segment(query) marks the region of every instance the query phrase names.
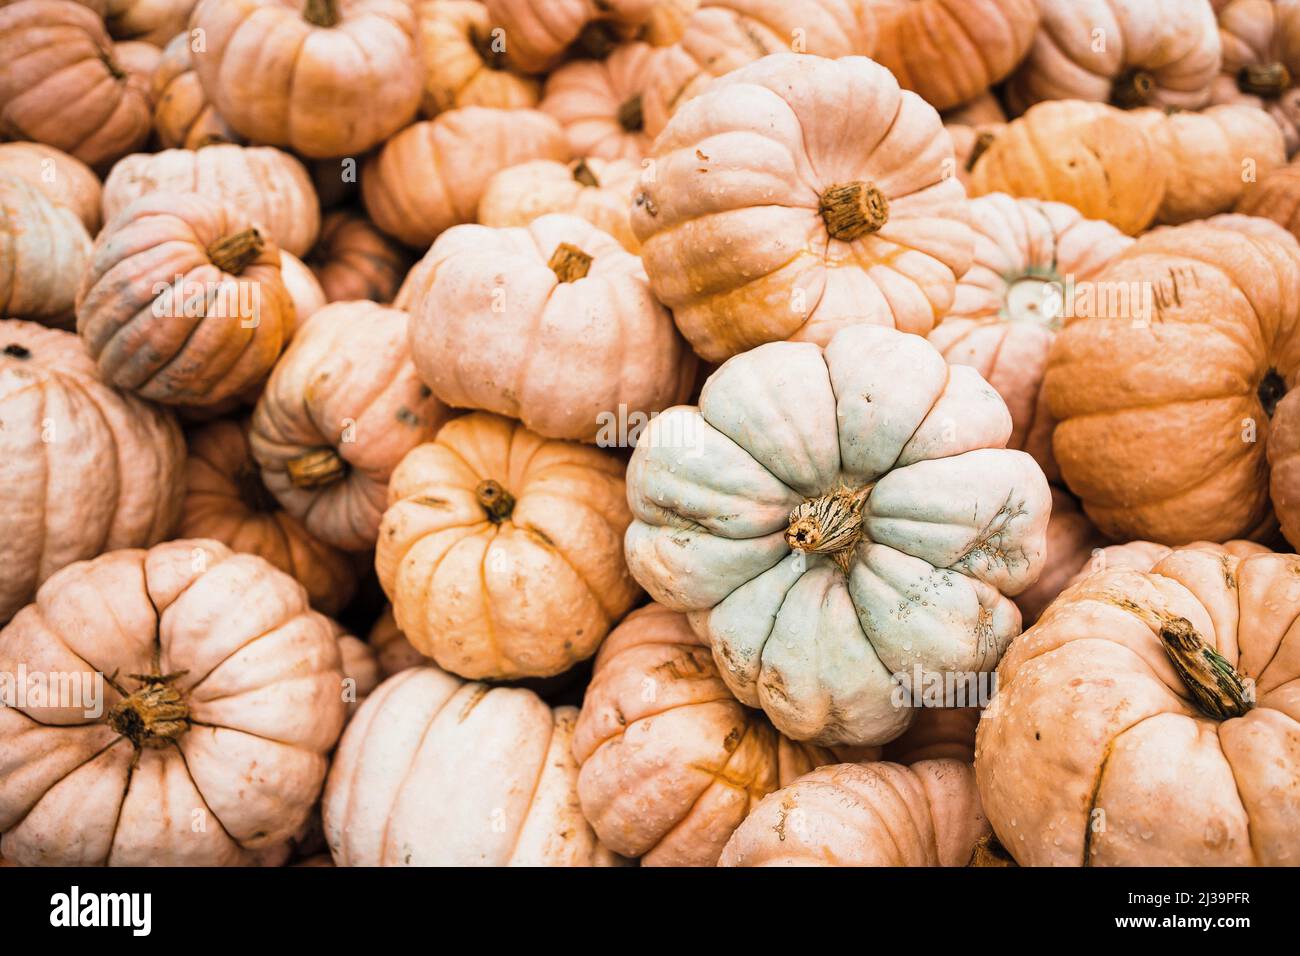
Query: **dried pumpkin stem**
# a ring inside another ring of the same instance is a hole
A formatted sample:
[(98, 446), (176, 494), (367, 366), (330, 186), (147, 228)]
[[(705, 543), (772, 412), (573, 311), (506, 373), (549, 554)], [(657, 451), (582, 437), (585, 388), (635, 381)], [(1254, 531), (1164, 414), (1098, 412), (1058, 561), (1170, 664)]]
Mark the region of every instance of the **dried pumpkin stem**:
[(3, 350), (3, 354), (9, 357), (21, 360), (26, 360), (32, 358), (32, 353), (29, 349), (22, 345), (17, 343), (12, 343), (5, 346)]
[(336, 26), (341, 19), (337, 5), (337, 0), (307, 0), (303, 13), (303, 18), (308, 22), (316, 26), (328, 28)]
[(851, 241), (879, 230), (888, 220), (888, 202), (882, 193), (871, 183), (860, 181), (834, 185), (825, 190), (820, 197), (820, 213), (832, 238), (844, 241)]
[(573, 170), (573, 179), (582, 185), (588, 187), (599, 187), (600, 184), (598, 179), (585, 160), (580, 160)]
[(971, 859), (967, 865), (976, 868), (1016, 867), (1018, 865), (994, 834), (990, 832), (977, 841)]
[(619, 43), (619, 37), (611, 24), (605, 21), (591, 21), (583, 28), (574, 42), (575, 48), (584, 56), (588, 58), (602, 60), (606, 58)]
[(207, 252), (211, 262), (224, 272), (234, 275), (240, 274), (246, 266), (259, 256), (265, 247), (265, 242), (256, 228), (250, 228), (219, 239), (208, 248)]
[(588, 273), (593, 258), (581, 249), (569, 243), (560, 243), (547, 264), (555, 274), (558, 280), (563, 283), (573, 282), (585, 277)]
[(824, 554), (833, 558), (846, 573), (853, 553), (862, 536), (862, 508), (870, 487), (855, 491), (843, 487), (828, 495), (808, 499), (791, 511), (785, 539), (791, 549), (805, 553)]
[(1164, 648), (1174, 667), (1196, 701), (1201, 711), (1212, 718), (1223, 720), (1242, 716), (1253, 707), (1250, 691), (1242, 677), (1226, 659), (1207, 644), (1188, 620), (1179, 616), (1162, 621), (1159, 633)]
[(347, 466), (334, 448), (325, 447), (310, 450), (286, 462), (286, 470), (293, 487), (306, 490), (316, 490), (335, 484), (346, 476)]
[(1112, 102), (1117, 106), (1127, 109), (1142, 107), (1148, 105), (1156, 89), (1154, 77), (1149, 72), (1142, 70), (1132, 70), (1118, 77), (1112, 87)]
[(190, 710), (182, 694), (172, 683), (186, 671), (163, 675), (128, 675), (141, 684), (139, 688), (122, 699), (109, 710), (106, 721), (114, 731), (128, 738), (138, 748), (160, 748), (182, 736), (190, 728)]
[(486, 513), (492, 523), (500, 523), (510, 518), (515, 506), (515, 499), (500, 483), (492, 479), (484, 479), (478, 483), (475, 489), (476, 500)]
[(641, 131), (644, 127), (643, 103), (641, 94), (637, 94), (620, 104), (617, 113), (617, 118), (620, 125), (625, 131), (631, 133)]
[(992, 145), (995, 139), (995, 134), (991, 131), (985, 130), (978, 133), (970, 154), (965, 164), (965, 169), (968, 173), (972, 172), (977, 162)]
[(1238, 89), (1245, 93), (1266, 98), (1278, 98), (1291, 86), (1291, 76), (1287, 67), (1278, 61), (1270, 64), (1254, 64), (1243, 67), (1238, 74), (1237, 81)]

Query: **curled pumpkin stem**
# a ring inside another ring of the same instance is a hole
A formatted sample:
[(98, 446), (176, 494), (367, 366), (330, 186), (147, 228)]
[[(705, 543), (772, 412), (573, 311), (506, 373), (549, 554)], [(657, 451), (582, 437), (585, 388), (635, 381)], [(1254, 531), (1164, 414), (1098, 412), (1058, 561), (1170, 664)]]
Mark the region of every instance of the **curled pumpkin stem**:
[(561, 243), (557, 247), (547, 264), (555, 274), (558, 280), (563, 283), (573, 282), (586, 276), (594, 258), (578, 247), (569, 243)]
[(1243, 716), (1253, 705), (1251, 690), (1243, 678), (1225, 658), (1208, 645), (1188, 620), (1180, 617), (1172, 617), (1160, 623), (1159, 636), (1169, 658), (1203, 713), (1215, 719), (1222, 720)]
[(347, 475), (347, 465), (334, 448), (324, 447), (310, 450), (286, 462), (286, 469), (292, 486), (299, 489), (310, 490), (325, 488), (342, 480)]
[(791, 549), (805, 553), (824, 554), (832, 558), (847, 573), (852, 554), (862, 536), (862, 508), (869, 490), (869, 486), (857, 491), (842, 488), (830, 494), (806, 500), (790, 513), (785, 539)]
[(644, 122), (642, 98), (639, 93), (619, 105), (617, 113), (617, 118), (620, 125), (625, 131), (631, 133), (641, 131), (644, 127)]
[(851, 241), (879, 230), (888, 222), (889, 208), (887, 198), (872, 184), (861, 180), (834, 185), (825, 190), (820, 197), (820, 213), (831, 237), (843, 241)]
[(484, 479), (478, 483), (475, 489), (476, 500), (486, 513), (490, 521), (495, 524), (500, 523), (510, 518), (515, 506), (515, 498), (498, 482), (492, 479)]
[(1139, 108), (1149, 104), (1156, 90), (1155, 78), (1149, 72), (1142, 70), (1134, 70), (1121, 75), (1112, 86), (1112, 102), (1117, 106), (1127, 109)]
[(249, 228), (217, 240), (207, 250), (208, 255), (213, 264), (226, 273), (237, 276), (255, 259), (261, 254), (266, 243), (256, 228)]
[(128, 738), (136, 748), (161, 748), (183, 735), (190, 728), (190, 710), (182, 694), (174, 685), (174, 681), (187, 672), (181, 671), (172, 674), (128, 675), (142, 685), (114, 705), (107, 714), (106, 721), (114, 731)]
[(1244, 93), (1265, 98), (1278, 98), (1291, 86), (1291, 76), (1287, 67), (1281, 61), (1268, 64), (1254, 64), (1243, 67), (1238, 73), (1237, 82), (1238, 88)]

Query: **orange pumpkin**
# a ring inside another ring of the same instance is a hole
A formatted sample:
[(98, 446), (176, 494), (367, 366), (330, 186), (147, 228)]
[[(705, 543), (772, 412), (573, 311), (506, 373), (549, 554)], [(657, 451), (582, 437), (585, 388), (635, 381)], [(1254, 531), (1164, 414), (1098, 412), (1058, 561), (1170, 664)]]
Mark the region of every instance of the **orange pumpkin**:
[[(81, 161), (57, 149), (42, 144), (25, 142), (0, 143), (0, 173), (15, 176), (46, 195), (54, 204), (68, 207), (75, 212), (89, 234), (88, 239), (97, 233), (101, 224), (101, 184), (97, 176)], [(69, 270), (79, 273), (80, 269)]]
[(431, 663), (429, 659), (414, 648), (397, 626), (391, 605), (387, 605), (369, 633), (367, 640), (375, 655), (381, 675), (385, 679), (408, 668)]
[(1283, 397), (1276, 406), (1271, 426), (1267, 451), (1270, 476), (1269, 483), (1270, 494), (1282, 533), (1293, 548), (1300, 548), (1300, 398), (1295, 397), (1300, 393), (1292, 392)]
[(1291, 164), (1275, 169), (1256, 183), (1245, 188), (1235, 206), (1235, 212), (1265, 218), (1278, 224), (1295, 237), (1300, 237), (1300, 165)]
[(652, 0), (485, 0), (491, 24), (502, 29), (506, 40), (506, 57), (520, 70), (527, 73), (541, 73), (553, 67), (571, 45), (589, 56), (601, 58), (621, 39), (629, 37), (648, 19), (655, 4)]
[(0, 173), (0, 316), (37, 320), (52, 326), (69, 327), (74, 317), (77, 280), (90, 261), (92, 242), (73, 208), (57, 204), (27, 179), (8, 173)]
[(476, 106), (510, 109), (536, 107), (540, 94), (540, 82), (535, 78), (515, 71), (509, 67), (505, 53), (507, 35), (499, 28), (494, 32), (486, 6), (476, 0), (418, 0), (415, 7), (417, 22), (417, 50), (423, 75), (423, 91), (420, 110), (424, 117), (431, 118), (442, 112), (464, 106)]
[(176, 35), (166, 46), (151, 79), (151, 97), (154, 104), (153, 125), (159, 141), (164, 148), (196, 149), (215, 143), (241, 143), (242, 139), (218, 113), (205, 92), (194, 69), (190, 33)]
[(690, 15), (700, 6), (700, 0), (654, 0), (650, 13), (639, 34), (640, 38), (657, 47), (663, 47), (675, 43), (683, 37)]
[(292, 338), (292, 334), (308, 319), (327, 304), (326, 296), (313, 271), (299, 259), (287, 252), (281, 251), (281, 279), (294, 305), (294, 321), (287, 331), (287, 338)]
[(1215, 0), (1222, 53), (1221, 71), (1211, 87), (1211, 101), (1215, 103), (1240, 103), (1264, 110), (1276, 123), (1284, 136), (1288, 156), (1300, 149), (1300, 89), (1296, 84), (1300, 76), (1300, 4), (1292, 0)]
[(118, 40), (143, 41), (162, 49), (173, 37), (185, 30), (196, 0), (107, 0), (106, 24), (111, 35)]
[(641, 93), (660, 50), (645, 43), (628, 43), (619, 46), (604, 60), (577, 60), (562, 66), (549, 76), (539, 108), (556, 119), (564, 129), (574, 156), (640, 161), (650, 150), (651, 141), (645, 130)]
[(322, 221), (320, 236), (308, 260), (328, 301), (366, 300), (382, 303), (391, 302), (411, 264), (411, 258), (405, 249), (378, 231), (363, 214), (344, 209), (329, 212)]

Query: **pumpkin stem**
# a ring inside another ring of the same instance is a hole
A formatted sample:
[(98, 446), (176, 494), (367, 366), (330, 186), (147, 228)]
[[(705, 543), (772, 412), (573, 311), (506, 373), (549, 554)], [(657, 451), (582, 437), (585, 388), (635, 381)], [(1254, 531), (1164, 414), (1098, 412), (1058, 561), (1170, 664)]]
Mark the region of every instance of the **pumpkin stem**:
[(1117, 106), (1127, 109), (1142, 107), (1148, 105), (1156, 87), (1154, 78), (1149, 72), (1142, 70), (1133, 70), (1125, 73), (1116, 79), (1112, 87), (1112, 102)]
[(207, 251), (210, 260), (221, 270), (232, 275), (239, 275), (244, 268), (262, 253), (265, 243), (257, 229), (249, 228), (218, 240), (209, 247)]
[(190, 711), (182, 694), (171, 683), (188, 672), (182, 671), (171, 674), (128, 675), (134, 680), (140, 683), (140, 687), (113, 706), (105, 719), (115, 732), (130, 739), (136, 748), (161, 748), (183, 735), (190, 727)]
[(573, 282), (587, 275), (593, 258), (578, 247), (568, 243), (560, 243), (547, 264), (555, 274), (558, 280), (563, 283)]
[(308, 22), (316, 26), (328, 28), (336, 26), (341, 19), (337, 6), (337, 0), (307, 0), (303, 13), (303, 18)]
[(1270, 368), (1261, 381), (1257, 388), (1257, 394), (1260, 402), (1267, 416), (1272, 418), (1279, 402), (1287, 391), (1285, 382), (1275, 369)]
[(582, 185), (588, 187), (599, 187), (600, 183), (596, 176), (587, 163), (585, 159), (578, 162), (573, 171), (573, 179)]
[(968, 173), (972, 172), (977, 162), (991, 146), (994, 142), (995, 136), (992, 131), (985, 130), (978, 133), (970, 154), (965, 164), (965, 169)]
[(1243, 67), (1238, 73), (1237, 82), (1239, 90), (1245, 93), (1266, 98), (1277, 98), (1291, 86), (1291, 76), (1287, 67), (1278, 61), (1270, 64), (1254, 64)]
[(971, 860), (967, 865), (974, 868), (1014, 867), (1018, 865), (1010, 854), (991, 831), (979, 839), (975, 845)]
[(1159, 634), (1166, 653), (1203, 713), (1215, 719), (1224, 720), (1244, 715), (1253, 707), (1252, 694), (1241, 676), (1225, 658), (1207, 644), (1186, 618), (1174, 617), (1161, 622)]
[(832, 238), (844, 241), (852, 241), (864, 235), (878, 231), (888, 220), (888, 203), (884, 195), (872, 184), (860, 180), (834, 185), (825, 190), (820, 197), (820, 213)]
[(625, 131), (631, 133), (641, 131), (644, 127), (643, 106), (641, 94), (637, 94), (620, 104), (617, 113), (617, 118), (620, 125)]
[(273, 513), (279, 509), (278, 502), (262, 481), (258, 468), (250, 462), (245, 462), (238, 470), (234, 477), (241, 502), (252, 511), (260, 513)]
[(310, 450), (288, 461), (286, 467), (290, 482), (296, 489), (313, 490), (324, 488), (334, 484), (343, 479), (347, 473), (347, 465), (333, 448), (325, 447)]
[(619, 38), (612, 25), (605, 21), (591, 21), (585, 25), (574, 42), (574, 46), (584, 57), (600, 60), (605, 59), (618, 44)]
[(484, 479), (478, 483), (475, 489), (476, 500), (487, 514), (489, 520), (494, 524), (498, 524), (510, 518), (515, 506), (515, 498), (498, 482), (492, 479)]
[(828, 495), (808, 499), (791, 511), (785, 539), (791, 549), (799, 552), (829, 555), (847, 573), (852, 554), (862, 536), (862, 507), (871, 486), (855, 491), (842, 488)]
[(21, 360), (26, 360), (32, 357), (31, 351), (24, 346), (16, 343), (11, 343), (3, 348), (3, 353), (7, 356)]

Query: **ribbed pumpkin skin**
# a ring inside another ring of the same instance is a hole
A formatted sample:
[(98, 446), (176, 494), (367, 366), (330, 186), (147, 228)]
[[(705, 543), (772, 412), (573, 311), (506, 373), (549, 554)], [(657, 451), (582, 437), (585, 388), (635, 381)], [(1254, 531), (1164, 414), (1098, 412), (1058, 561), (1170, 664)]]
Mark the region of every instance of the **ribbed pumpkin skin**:
[(348, 555), (314, 538), (298, 520), (284, 512), (262, 482), (248, 443), (246, 423), (222, 419), (194, 431), (188, 437), (189, 454), (186, 465), (185, 492), (178, 536), (216, 539), (237, 552), (255, 554), (291, 576), (306, 588), (313, 607), (327, 614), (335, 614), (349, 601), (356, 586), (356, 574)]
[(115, 39), (141, 41), (162, 48), (178, 34), (185, 30), (196, 0), (108, 0), (107, 18), (106, 22), (109, 32)]
[(91, 254), (90, 238), (74, 210), (66, 206), (58, 205), (36, 186), (12, 173), (0, 172), (0, 315), (35, 320), (51, 326), (69, 328), (74, 321), (77, 280), (89, 262)]
[[(100, 232), (77, 294), (77, 329), (105, 380), (155, 401), (180, 405), (213, 406), (261, 382), (274, 364), (295, 322), (294, 307), (280, 277), (279, 250), (269, 237), (262, 237), (262, 247), (236, 276), (225, 272), (214, 262), (212, 250), (222, 241), (251, 231), (253, 224), (238, 207), (192, 193), (151, 192), (127, 206)], [(179, 281), (181, 298), (173, 292)], [(197, 295), (195, 306), (184, 305)]]
[(187, 31), (176, 36), (164, 47), (163, 54), (151, 78), (151, 95), (154, 103), (153, 126), (163, 148), (195, 149), (215, 143), (241, 143), (242, 139), (217, 112), (204, 90), (194, 69), (190, 35)]
[(77, 336), (17, 320), (0, 320), (0, 443), (0, 468), (8, 502), (0, 515), (0, 621), (7, 620), (33, 597), (37, 587), (61, 567), (114, 549), (152, 545), (170, 535), (176, 525), (184, 487), (185, 444), (172, 413), (103, 384)]
[[(975, 766), (983, 807), (1000, 841), (1022, 866), (1194, 866), (1297, 865), (1300, 854), (1294, 835), (1300, 814), (1293, 715), (1298, 682), (1295, 620), (1300, 611), (1295, 583), (1300, 563), (1296, 555), (1258, 554), (1243, 559), (1202, 550), (1177, 550), (1145, 572), (1118, 569), (1093, 575), (1063, 594), (1033, 627), (1015, 640), (998, 668), (998, 690), (979, 725)], [(1191, 691), (1183, 671), (1174, 667), (1160, 634), (1180, 618), (1243, 679), (1253, 680), (1254, 704), (1240, 716), (1215, 717)]]
[(570, 749), (576, 712), (571, 706), (552, 709), (531, 691), (464, 682), (436, 667), (411, 668), (385, 681), (365, 702), (347, 728), (330, 772), (322, 807), (327, 844), (337, 866), (607, 866), (621, 862), (599, 843), (579, 811), (575, 792), (578, 769)]
[[(1276, 123), (1284, 136), (1288, 157), (1300, 149), (1300, 89), (1295, 85), (1300, 73), (1300, 4), (1295, 0), (1215, 0), (1222, 52), (1221, 72), (1212, 85), (1211, 102), (1218, 104), (1243, 104), (1265, 111)], [(1268, 81), (1263, 87), (1255, 86), (1250, 80), (1261, 71)], [(1284, 73), (1275, 70), (1279, 65), (1285, 69)]]
[(43, 144), (27, 142), (0, 143), (0, 174), (13, 175), (45, 194), (54, 204), (68, 207), (76, 213), (92, 239), (101, 226), (101, 182), (91, 169), (79, 160), (55, 148)]
[[(6, 857), (27, 865), (226, 865), (254, 863), (283, 844), (304, 821), (317, 798), (345, 715), (336, 624), (309, 609), (302, 587), (258, 557), (234, 554), (216, 541), (179, 540), (144, 550), (120, 550), (67, 567), (44, 583), (36, 599), (0, 632), (0, 659), (9, 673), (18, 668), (65, 672), (88, 680), (92, 671), (105, 675), (103, 713), (91, 715), (81, 706), (34, 706), (0, 709), (0, 739), (5, 740), (6, 766), (18, 769), (0, 796), (0, 844)], [(146, 721), (116, 723), (113, 712), (123, 697), (145, 683), (129, 675), (173, 675), (162, 683), (176, 692), (190, 719), (165, 733), (148, 732)]]
[(362, 214), (344, 209), (328, 212), (322, 220), (320, 237), (309, 258), (309, 263), (317, 277), (328, 301), (345, 301), (363, 299), (384, 304), (392, 301), (413, 261), (407, 250), (383, 234)]
[(490, 23), (503, 29), (507, 39), (506, 54), (507, 60), (526, 73), (546, 72), (555, 65), (569, 46), (579, 39), (585, 28), (596, 27), (603, 32), (603, 42), (609, 43), (612, 37), (630, 37), (649, 17), (654, 6), (654, 0), (485, 0)]
[(133, 201), (153, 191), (191, 192), (231, 204), (269, 233), (278, 246), (301, 258), (314, 246), (320, 229), (319, 201), (307, 171), (297, 159), (275, 148), (217, 144), (198, 149), (169, 149), (158, 153), (130, 155), (117, 163), (105, 181), (102, 201), (105, 221), (111, 220)]
[(1292, 164), (1277, 169), (1245, 189), (1235, 207), (1236, 212), (1271, 220), (1286, 230), (1294, 237), (1300, 238), (1300, 166)]
[(325, 294), (312, 270), (300, 260), (287, 252), (281, 251), (281, 279), (294, 305), (295, 321), (288, 337), (292, 339), (292, 334), (313, 315), (328, 303)]
[[(402, 460), (389, 483), (389, 508), (384, 514), (376, 552), (376, 569), (399, 626), (413, 646), (445, 668), (468, 678), (508, 679), (558, 674), (593, 654), (607, 632), (633, 605), (640, 593), (622, 559), (622, 538), (630, 519), (620, 456), (574, 443), (542, 439), (519, 424), (487, 413), (473, 413), (448, 422), (433, 442), (416, 447)], [(493, 481), (514, 501), (511, 507), (489, 512), (483, 487)]]
[[(1061, 593), (1093, 575), (1106, 571), (1125, 570), (1147, 572), (1176, 549), (1150, 541), (1133, 541), (1120, 544), (1111, 544), (1095, 549), (1087, 561), (1079, 565), (1077, 570), (1068, 580)], [(1207, 551), (1216, 555), (1244, 559), (1256, 554), (1272, 553), (1270, 548), (1252, 541), (1233, 539), (1223, 543), (1205, 542), (1194, 542), (1181, 546), (1177, 550)]]
[(1268, 461), (1270, 472), (1270, 496), (1283, 534), (1294, 548), (1300, 548), (1300, 400), (1293, 391), (1285, 396), (1278, 404), (1272, 420), (1268, 448)]
[(535, 110), (500, 110), (466, 106), (440, 115), (437, 119), (412, 125), (388, 141), (377, 155), (368, 161), (362, 172), (362, 192), (366, 210), (374, 224), (386, 233), (414, 248), (426, 248), (440, 233), (454, 225), (474, 221), (479, 200), (489, 178), (500, 170), (532, 159), (568, 160), (569, 149), (562, 130), (552, 118)]
[(494, 33), (487, 7), (477, 0), (419, 0), (415, 5), (417, 23), (416, 44), (423, 75), (423, 89), (420, 112), (427, 119), (445, 111), (466, 106), (477, 106), (506, 109), (529, 108), (537, 105), (541, 85), (537, 78), (510, 70), (504, 50), (508, 42), (505, 32)]
[(300, 4), (285, 5), (277, 0), (201, 0), (192, 15), (191, 27), (206, 32), (206, 49), (194, 51), (195, 69), (210, 100), (232, 128), (252, 141), (291, 148), (301, 155), (313, 158), (356, 156), (386, 140), (415, 116), (420, 100), (420, 77), (415, 65), (415, 15), (409, 0), (333, 0), (339, 22), (329, 27), (309, 23)]
[[(290, 514), (299, 519), (316, 538), (345, 550), (363, 551), (373, 547), (385, 505), (388, 478), (407, 452), (435, 435), (451, 414), (417, 378), (407, 346), (408, 317), (404, 312), (363, 301), (328, 304), (303, 325), (275, 369), (254, 411), (250, 441), (266, 485)], [(329, 458), (329, 470), (326, 474), (298, 473), (298, 465), (315, 457)]]
[(87, 8), (70, 0), (23, 0), (0, 8), (0, 62), (8, 65), (0, 74), (0, 128), (8, 138), (41, 142), (67, 152), (93, 167), (103, 167), (143, 145), (149, 134), (152, 114), (147, 77), (138, 77), (116, 62), (112, 44), (101, 19)]
[(605, 60), (576, 60), (559, 68), (549, 76), (539, 108), (556, 119), (563, 127), (573, 155), (610, 160), (621, 159), (639, 161), (650, 152), (651, 139), (645, 132), (641, 97), (661, 50), (644, 43), (621, 44)]

